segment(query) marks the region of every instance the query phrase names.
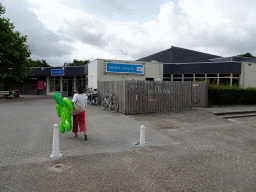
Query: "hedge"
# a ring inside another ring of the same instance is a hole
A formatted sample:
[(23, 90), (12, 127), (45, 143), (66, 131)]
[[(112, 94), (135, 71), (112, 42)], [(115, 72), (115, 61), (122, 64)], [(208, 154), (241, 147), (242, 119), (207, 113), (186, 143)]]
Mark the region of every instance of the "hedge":
[(218, 86), (209, 84), (208, 87), (208, 101), (209, 101), (208, 105), (212, 105), (231, 104), (256, 104), (256, 88), (248, 88), (244, 89), (237, 86), (228, 86), (230, 85), (222, 86)]

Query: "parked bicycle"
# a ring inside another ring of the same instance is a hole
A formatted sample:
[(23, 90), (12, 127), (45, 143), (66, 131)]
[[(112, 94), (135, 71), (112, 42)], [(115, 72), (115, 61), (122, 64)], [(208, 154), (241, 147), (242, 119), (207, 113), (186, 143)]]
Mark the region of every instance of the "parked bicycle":
[(96, 102), (97, 97), (98, 97), (97, 93), (97, 89), (89, 88), (88, 87), (87, 92), (88, 97), (87, 104), (92, 104), (90, 105), (94, 104), (98, 104)]
[(113, 97), (116, 95), (112, 92), (110, 91), (107, 92), (110, 92), (111, 96), (111, 97), (109, 101), (109, 96), (107, 96), (103, 98), (102, 99), (101, 107), (105, 110), (107, 108), (110, 110), (108, 111), (114, 112), (118, 110), (118, 102), (114, 100), (113, 101)]

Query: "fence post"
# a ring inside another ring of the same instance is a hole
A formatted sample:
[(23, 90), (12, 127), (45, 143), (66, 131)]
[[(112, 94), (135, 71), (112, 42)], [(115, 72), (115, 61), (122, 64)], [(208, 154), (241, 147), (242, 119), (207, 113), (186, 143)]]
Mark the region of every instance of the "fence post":
[(59, 153), (59, 126), (58, 124), (54, 124), (53, 135), (53, 143), (52, 154), (49, 156), (52, 158), (56, 158), (61, 157), (61, 153)]
[(143, 125), (141, 125), (140, 130), (140, 146), (145, 146), (145, 126)]

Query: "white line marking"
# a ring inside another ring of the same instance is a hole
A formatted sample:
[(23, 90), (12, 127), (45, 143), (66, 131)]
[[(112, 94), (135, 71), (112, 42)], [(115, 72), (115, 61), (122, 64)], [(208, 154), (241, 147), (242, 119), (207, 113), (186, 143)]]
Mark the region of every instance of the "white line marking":
[(233, 119), (226, 119), (234, 123), (238, 124), (242, 123), (238, 121)]

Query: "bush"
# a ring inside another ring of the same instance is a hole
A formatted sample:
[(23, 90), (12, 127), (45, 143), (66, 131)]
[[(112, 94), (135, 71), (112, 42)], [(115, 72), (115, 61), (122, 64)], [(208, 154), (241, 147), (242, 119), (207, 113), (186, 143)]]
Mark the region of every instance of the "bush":
[(212, 84), (208, 84), (208, 97), (209, 105), (214, 105), (233, 104), (256, 104), (256, 88), (247, 88), (245, 89), (241, 88), (237, 85), (232, 86), (228, 85), (229, 84), (219, 86)]

